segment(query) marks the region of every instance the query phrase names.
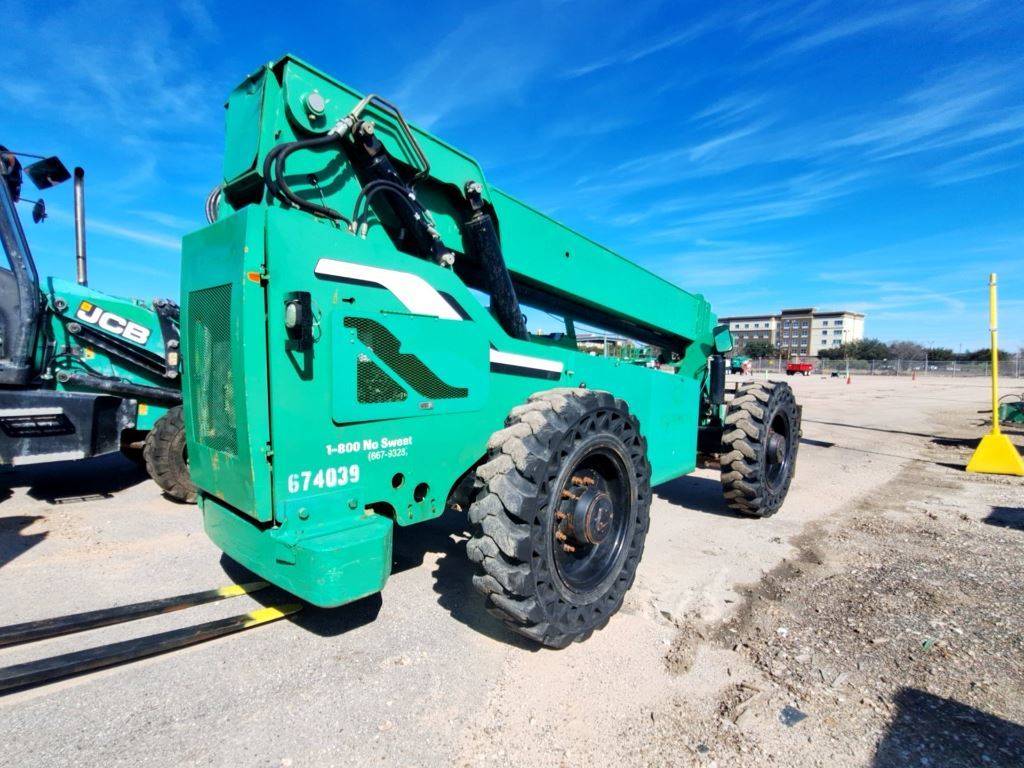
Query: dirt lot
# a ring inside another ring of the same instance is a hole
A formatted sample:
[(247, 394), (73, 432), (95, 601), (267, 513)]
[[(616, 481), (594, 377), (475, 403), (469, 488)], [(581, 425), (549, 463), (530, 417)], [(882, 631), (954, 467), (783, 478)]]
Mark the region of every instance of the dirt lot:
[[(397, 539), (395, 571), (383, 594), (337, 611), (306, 610), (289, 620), (153, 659), (0, 697), (0, 749), (10, 765), (407, 765), (1024, 766), (1024, 480), (966, 475), (962, 469), (980, 433), (987, 390), (983, 380), (807, 379), (792, 380), (806, 416), (797, 480), (780, 515), (762, 522), (734, 517), (723, 507), (715, 471), (707, 470), (657, 488), (645, 558), (623, 611), (589, 641), (561, 652), (539, 650), (509, 634), (484, 612), (469, 583), (463, 523), (455, 515), (406, 531)], [(195, 508), (172, 504), (126, 461), (110, 460), (7, 474), (8, 496), (0, 506), (0, 583), (5, 624), (197, 590), (248, 578), (205, 539)], [(235, 614), (258, 604), (243, 597), (142, 621), (0, 652), (0, 666)], [(267, 592), (259, 600), (276, 603), (284, 596)]]

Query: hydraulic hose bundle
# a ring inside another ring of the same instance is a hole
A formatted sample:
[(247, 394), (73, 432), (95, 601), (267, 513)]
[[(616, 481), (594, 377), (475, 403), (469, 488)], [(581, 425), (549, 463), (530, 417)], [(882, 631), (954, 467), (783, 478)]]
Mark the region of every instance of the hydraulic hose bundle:
[[(412, 178), (412, 183), (429, 173), (430, 164), (398, 109), (376, 96), (367, 96), (325, 135), (275, 145), (265, 156), (263, 166), (264, 182), (271, 195), (286, 205), (336, 221), (346, 222), (351, 233), (365, 236), (371, 204), (376, 196), (385, 196), (401, 228), (397, 237), (410, 250), (441, 265), (452, 266), (455, 255), (444, 245), (428, 211), (417, 199), (414, 191), (399, 172), (386, 149), (376, 136), (374, 122), (358, 118), (369, 103), (390, 114), (405, 133), (421, 167)], [(470, 216), (463, 224), (463, 235), (467, 251), (480, 265), (485, 286), (491, 297), (493, 311), (501, 326), (514, 338), (525, 339), (528, 335), (516, 292), (506, 265), (493, 219), (485, 210), (479, 184), (471, 182), (464, 188)], [(356, 198), (351, 218), (331, 207), (302, 198), (291, 189), (286, 180), (286, 162), (291, 155), (302, 149), (314, 150), (335, 145), (346, 153), (364, 184)], [(351, 134), (351, 141), (344, 149), (341, 145), (342, 139)]]
[(340, 142), (343, 134), (332, 131), (326, 135), (277, 145), (268, 152), (264, 160), (263, 175), (266, 186), (272, 195), (286, 204), (317, 215), (349, 224), (351, 220), (335, 209), (303, 199), (296, 194), (287, 183), (285, 175), (285, 162), (290, 155), (301, 149), (316, 149)]
[(371, 201), (378, 195), (385, 193), (390, 201), (399, 203), (395, 212), (401, 222), (413, 235), (418, 250), (441, 263), (447, 251), (443, 248), (429, 213), (416, 201), (414, 192), (407, 186), (387, 159), (382, 147), (373, 137), (372, 124), (358, 120), (358, 134), (376, 145), (367, 166), (371, 179), (362, 187), (356, 200), (351, 218), (331, 207), (302, 198), (291, 188), (286, 179), (286, 163), (289, 156), (302, 149), (320, 149), (339, 142), (348, 132), (346, 117), (334, 130), (323, 136), (276, 145), (266, 155), (263, 166), (264, 181), (272, 196), (289, 206), (336, 221), (344, 222), (354, 234), (365, 234)]
[(370, 104), (395, 119), (413, 148), (421, 167), (417, 172), (413, 181), (429, 173), (430, 165), (404, 118), (395, 106), (375, 94), (370, 94), (359, 101), (349, 114), (341, 120), (325, 135), (304, 140), (289, 142), (275, 146), (266, 155), (263, 166), (263, 176), (266, 186), (273, 196), (287, 204), (308, 212), (352, 225), (353, 220), (357, 218), (360, 203), (365, 199), (367, 205), (378, 192), (386, 190), (403, 200), (403, 204), (413, 215), (415, 219), (429, 222), (429, 217), (399, 177), (392, 171), (392, 177), (371, 180), (361, 191), (351, 219), (329, 206), (314, 203), (298, 196), (288, 185), (285, 175), (285, 164), (289, 156), (300, 149), (314, 149), (329, 146), (336, 141), (340, 143), (353, 127), (360, 124), (360, 135), (373, 136), (372, 123), (359, 120), (362, 113)]

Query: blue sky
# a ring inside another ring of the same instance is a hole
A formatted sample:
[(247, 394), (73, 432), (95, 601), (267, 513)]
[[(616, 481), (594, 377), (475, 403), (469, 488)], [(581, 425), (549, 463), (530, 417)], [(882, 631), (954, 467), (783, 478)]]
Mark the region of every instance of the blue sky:
[[(0, 0), (5, 29), (0, 96), (0, 142), (25, 151), (57, 154), (86, 168), (91, 284), (107, 291), (136, 296), (177, 295), (178, 239), (202, 223), (203, 198), (218, 180), (223, 140), (223, 102), (233, 86), (260, 64), (290, 51), (361, 90), (387, 94), (417, 123), (477, 157), (492, 182), (679, 284), (708, 296), (719, 315), (805, 306), (866, 311), (868, 335), (967, 348), (987, 345), (986, 273), (1001, 274), (1001, 347), (1024, 345), (1024, 5), (1014, 0), (863, 2), (619, 2), (385, 3), (259, 4), (185, 2), (12, 3)], [(69, 184), (45, 195), (54, 215), (46, 224), (28, 229), (42, 273), (73, 277)]]

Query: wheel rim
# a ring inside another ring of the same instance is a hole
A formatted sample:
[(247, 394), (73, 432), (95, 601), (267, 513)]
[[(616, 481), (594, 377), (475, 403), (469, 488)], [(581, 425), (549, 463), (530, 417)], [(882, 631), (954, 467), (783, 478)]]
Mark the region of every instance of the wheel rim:
[(774, 490), (780, 489), (788, 475), (791, 462), (792, 425), (788, 414), (783, 411), (778, 411), (773, 417), (769, 426), (768, 436), (766, 442), (765, 475), (769, 486)]
[(584, 593), (594, 590), (611, 574), (617, 570), (627, 543), (632, 495), (625, 462), (617, 452), (605, 447), (595, 447), (575, 460), (561, 485), (555, 491), (552, 537), (555, 568), (563, 584), (573, 592)]

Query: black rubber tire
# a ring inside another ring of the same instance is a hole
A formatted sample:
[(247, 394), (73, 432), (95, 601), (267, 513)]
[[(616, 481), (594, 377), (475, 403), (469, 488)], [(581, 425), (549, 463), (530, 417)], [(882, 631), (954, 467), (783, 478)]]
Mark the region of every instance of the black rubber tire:
[[(768, 517), (778, 511), (786, 496), (794, 476), (800, 437), (801, 413), (789, 384), (771, 381), (744, 383), (728, 404), (720, 458), (721, 480), (726, 500), (731, 509), (753, 517)], [(781, 453), (782, 461), (769, 462), (768, 442), (773, 431), (782, 422), (788, 424), (788, 437)], [(773, 465), (781, 465), (776, 471)]]
[[(534, 394), (526, 404), (514, 408), (502, 429), (489, 439), (487, 460), (476, 470), (480, 488), (468, 512), (473, 534), (467, 545), (467, 555), (479, 567), (472, 583), (486, 597), (488, 610), (513, 630), (548, 647), (561, 648), (586, 639), (621, 607), (624, 596), (634, 581), (648, 529), (651, 494), (647, 444), (636, 418), (630, 414), (626, 403), (605, 392), (576, 389), (556, 389)], [(614, 526), (622, 526), (606, 567), (598, 568), (595, 586), (584, 593), (571, 587), (559, 570), (555, 547), (556, 513), (564, 481), (590, 452), (607, 451), (623, 470), (619, 473), (626, 514), (620, 508)]]
[(195, 503), (197, 490), (190, 478), (187, 460), (187, 451), (182, 406), (175, 406), (159, 419), (146, 438), (143, 451), (146, 468), (150, 476), (165, 493), (174, 500), (184, 503)]

